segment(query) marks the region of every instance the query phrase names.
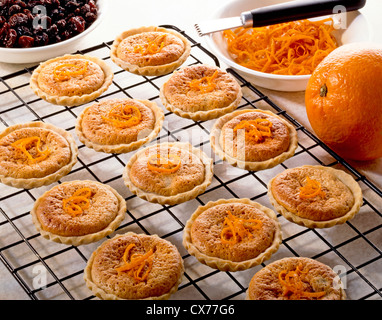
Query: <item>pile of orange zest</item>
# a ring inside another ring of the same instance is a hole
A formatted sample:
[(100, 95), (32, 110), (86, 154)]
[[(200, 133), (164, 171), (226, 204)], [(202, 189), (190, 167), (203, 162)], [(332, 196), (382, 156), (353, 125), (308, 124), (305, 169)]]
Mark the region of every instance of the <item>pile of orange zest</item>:
[(82, 67), (74, 64), (63, 64), (59, 65), (55, 68), (53, 72), (54, 78), (58, 81), (66, 81), (73, 77), (80, 75), (82, 75), (86, 73), (89, 61), (85, 61), (85, 63)]
[[(123, 257), (123, 260), (125, 264), (115, 269), (118, 273), (128, 271), (128, 275), (132, 277), (137, 281), (142, 281), (146, 280), (152, 268), (153, 262), (153, 250), (151, 249), (144, 254), (133, 254), (130, 258), (130, 262), (128, 261), (131, 249), (136, 245), (134, 244), (129, 244), (125, 250)], [(147, 266), (146, 270), (143, 272), (144, 266)]]
[(216, 83), (213, 82), (216, 78), (218, 74), (218, 70), (216, 70), (213, 74), (212, 76), (206, 76), (199, 79), (195, 79), (190, 82), (189, 85), (190, 89), (198, 90), (202, 93), (206, 93), (211, 92), (216, 89)]
[(312, 198), (319, 195), (319, 196), (324, 197), (326, 192), (322, 191), (320, 182), (311, 178), (307, 176), (306, 179), (306, 184), (302, 187), (300, 187), (300, 192), (299, 194), (300, 198), (306, 199), (308, 198)]
[(252, 231), (260, 229), (262, 225), (262, 221), (257, 219), (247, 219), (239, 218), (231, 213), (231, 211), (227, 211), (228, 216), (224, 219), (223, 227), (221, 233), (221, 242), (224, 244), (233, 245), (237, 243), (247, 237), (249, 238), (253, 238), (253, 234), (250, 232)]
[[(11, 144), (11, 146), (21, 151), (27, 156), (28, 162), (29, 163), (31, 164), (40, 162), (44, 160), (48, 157), (50, 153), (50, 152), (49, 148), (43, 151), (40, 149), (41, 140), (40, 138), (36, 136), (32, 136), (32, 137), (23, 138), (16, 141)], [(33, 157), (30, 152), (33, 147), (35, 147), (35, 149), (36, 157)]]
[(334, 30), (333, 24), (333, 20), (330, 18), (318, 21), (301, 20), (263, 27), (253, 28), (240, 28), (233, 30), (227, 30), (223, 32), (223, 37), (226, 41), (228, 51), (236, 63), (253, 70), (267, 73), (285, 75), (302, 75), (311, 74), (318, 64), (332, 51), (339, 46), (331, 32)]
[(164, 46), (164, 42), (166, 35), (164, 34), (158, 36), (154, 39), (150, 41), (149, 39), (147, 44), (143, 46), (139, 45), (134, 46), (133, 52), (136, 53), (140, 53), (141, 55), (154, 54), (158, 53), (162, 50)]
[(295, 268), (297, 269), (291, 271), (283, 270), (279, 273), (278, 278), (283, 287), (283, 296), (287, 296), (291, 293), (288, 299), (297, 300), (304, 298), (319, 298), (325, 295), (326, 291), (314, 292), (303, 291), (303, 282), (301, 279), (301, 274), (307, 274), (309, 270), (303, 271), (301, 269), (301, 264)]
[(105, 121), (109, 122), (114, 126), (120, 128), (125, 128), (132, 127), (139, 124), (142, 119), (141, 113), (137, 107), (128, 105), (119, 104), (114, 107), (108, 112), (107, 116), (101, 116)]
[(147, 163), (148, 169), (155, 172), (164, 173), (170, 174), (175, 172), (180, 168), (181, 164), (181, 160), (179, 156), (175, 154), (169, 154), (165, 157), (159, 154), (155, 154), (150, 156)]
[(63, 200), (63, 207), (64, 211), (74, 217), (82, 214), (85, 210), (89, 208), (90, 204), (91, 193), (91, 189), (86, 187), (77, 190), (74, 193), (71, 197), (64, 199)]
[(236, 132), (241, 129), (245, 129), (245, 137), (246, 139), (254, 141), (256, 143), (264, 141), (265, 137), (272, 137), (271, 129), (273, 124), (272, 123), (272, 122), (266, 119), (257, 119), (253, 120), (245, 120), (241, 121), (238, 125), (235, 126), (234, 131), (235, 132)]

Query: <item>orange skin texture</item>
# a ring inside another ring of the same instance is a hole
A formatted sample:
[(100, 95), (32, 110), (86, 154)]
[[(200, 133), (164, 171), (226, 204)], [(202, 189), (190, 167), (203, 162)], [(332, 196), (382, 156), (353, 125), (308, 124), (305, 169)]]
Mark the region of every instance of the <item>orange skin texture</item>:
[[(372, 160), (382, 157), (382, 45), (368, 43), (358, 43), (341, 46), (328, 55), (317, 67), (309, 80), (305, 94), (305, 100), (307, 115), (313, 130), (320, 139), (339, 155), (346, 159), (362, 161)], [(326, 95), (321, 92), (323, 85), (327, 86)]]

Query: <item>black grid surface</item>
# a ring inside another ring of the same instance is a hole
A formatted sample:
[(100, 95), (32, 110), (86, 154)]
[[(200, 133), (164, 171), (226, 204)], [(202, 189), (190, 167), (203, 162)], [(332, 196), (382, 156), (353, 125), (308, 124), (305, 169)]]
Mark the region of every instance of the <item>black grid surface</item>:
[[(228, 165), (215, 156), (210, 147), (209, 134), (214, 121), (196, 122), (178, 117), (164, 109), (166, 117), (163, 128), (154, 143), (169, 141), (189, 142), (194, 146), (200, 148), (214, 159), (214, 180), (206, 192), (195, 199), (175, 206), (164, 206), (146, 202), (133, 195), (123, 184), (122, 171), (131, 154), (103, 154), (87, 148), (77, 140), (79, 151), (78, 163), (69, 174), (58, 182), (80, 179), (92, 179), (112, 186), (125, 197), (127, 205), (126, 218), (112, 236), (117, 233), (134, 232), (158, 235), (176, 245), (184, 259), (185, 275), (177, 293), (171, 299), (243, 299), (250, 280), (256, 271), (273, 261), (290, 256), (302, 256), (316, 259), (332, 267), (341, 276), (349, 299), (356, 300), (369, 299), (382, 301), (382, 191), (328, 148), (286, 112), (239, 75), (233, 69), (228, 69), (237, 79), (243, 89), (243, 98), (239, 108), (257, 108), (271, 110), (293, 124), (298, 132), (299, 144), (295, 156), (274, 168), (256, 172), (245, 171)], [(361, 186), (364, 194), (364, 203), (356, 217), (344, 224), (327, 229), (308, 229), (292, 223), (278, 215), (283, 234), (283, 242), (278, 252), (263, 264), (248, 270), (233, 273), (214, 270), (200, 263), (182, 247), (183, 226), (198, 206), (223, 198), (249, 198), (271, 208), (267, 195), (267, 183), (273, 176), (287, 168), (306, 164), (318, 164), (339, 168), (351, 173)], [(30, 190), (16, 189), (0, 184), (0, 259), (30, 299), (95, 299), (83, 280), (83, 270), (90, 255), (103, 241), (77, 247), (58, 244), (42, 238), (33, 225), (29, 212), (35, 200), (53, 185)], [(34, 68), (27, 68), (0, 78), (0, 131), (13, 124), (31, 121), (43, 121), (64, 128), (75, 136), (74, 127), (76, 118), (87, 105), (71, 108), (51, 105), (36, 97), (29, 88), (29, 77)], [(98, 100), (126, 97), (152, 100), (162, 107), (159, 97), (159, 89), (169, 76), (147, 77), (132, 75), (113, 64), (109, 57), (111, 41), (79, 52), (103, 58), (113, 69), (115, 75), (113, 85)], [(201, 63), (219, 65), (219, 61), (200, 44), (175, 27), (164, 25), (183, 33), (192, 44), (191, 56), (184, 65)]]

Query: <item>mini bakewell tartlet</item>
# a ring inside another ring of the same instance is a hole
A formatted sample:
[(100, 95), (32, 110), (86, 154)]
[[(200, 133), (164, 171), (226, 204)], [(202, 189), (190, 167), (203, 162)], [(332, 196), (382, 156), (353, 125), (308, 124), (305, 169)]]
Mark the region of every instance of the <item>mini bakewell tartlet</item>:
[(129, 233), (117, 235), (101, 244), (93, 253), (90, 258), (84, 271), (84, 279), (87, 286), (98, 298), (105, 300), (166, 300), (177, 291), (182, 279), (184, 271), (184, 267), (182, 258), (176, 247), (170, 242), (155, 235), (136, 234), (132, 232), (127, 232)]
[(86, 180), (75, 180), (62, 183), (50, 189), (37, 199), (30, 213), (36, 228), (44, 238), (59, 243), (77, 246), (95, 242), (105, 237), (113, 232), (118, 227), (125, 217), (126, 211), (126, 203), (124, 199), (114, 188), (96, 181)]
[(30, 81), (30, 86), (36, 95), (50, 103), (65, 106), (78, 106), (94, 100), (107, 90), (112, 82), (114, 75), (110, 66), (102, 60), (93, 56), (77, 54), (73, 55), (68, 54), (63, 56), (48, 60), (40, 64), (33, 72)]
[(75, 130), (79, 140), (89, 148), (99, 152), (112, 153), (126, 153), (137, 149), (143, 145), (152, 141), (158, 134), (162, 128), (164, 117), (164, 112), (156, 103), (148, 100), (134, 99), (122, 99), (102, 100), (91, 105), (83, 110), (77, 119)]
[[(293, 156), (298, 145), (297, 133), (294, 127), (279, 116), (268, 110), (252, 109), (241, 109), (220, 117), (214, 124), (210, 133), (210, 140), (212, 149), (223, 161), (227, 161), (231, 165), (243, 169), (251, 171), (257, 171), (271, 168), (281, 163), (287, 159)], [(260, 137), (256, 136), (260, 132)], [(256, 138), (260, 139), (258, 141), (254, 140)]]
[(110, 55), (113, 62), (126, 71), (143, 76), (158, 76), (170, 73), (183, 64), (189, 56), (191, 51), (191, 46), (188, 40), (177, 31), (155, 26), (142, 27), (131, 29), (123, 32), (115, 39), (111, 47)]
[(39, 187), (50, 184), (57, 181), (70, 172), (73, 166), (77, 163), (78, 149), (75, 141), (71, 134), (63, 129), (47, 123), (36, 121), (11, 126), (4, 130), (0, 135), (0, 182), (13, 187), (29, 189)]
[(124, 183), (130, 190), (134, 194), (147, 201), (155, 203), (172, 205), (184, 202), (194, 198), (203, 193), (212, 182), (213, 174), (213, 160), (206, 155), (202, 150), (194, 147), (190, 143), (172, 142), (155, 144), (137, 152), (132, 156), (126, 165), (123, 174)]
[(282, 241), (282, 235), (280, 225), (274, 211), (264, 206), (249, 199), (219, 199), (221, 200), (208, 202), (205, 206), (200, 206), (192, 215), (186, 224), (183, 236), (183, 244), (190, 254), (194, 256), (202, 263), (219, 270), (224, 271), (239, 271), (248, 269), (260, 264), (269, 259), (278, 249)]
[[(362, 191), (359, 185), (351, 175), (341, 170), (330, 167), (306, 165), (304, 166), (287, 169), (272, 178), (268, 184), (268, 196), (276, 211), (280, 213), (288, 220), (297, 224), (310, 228), (326, 228), (341, 224), (353, 218), (359, 210), (363, 203)], [(301, 188), (310, 188), (305, 190)]]

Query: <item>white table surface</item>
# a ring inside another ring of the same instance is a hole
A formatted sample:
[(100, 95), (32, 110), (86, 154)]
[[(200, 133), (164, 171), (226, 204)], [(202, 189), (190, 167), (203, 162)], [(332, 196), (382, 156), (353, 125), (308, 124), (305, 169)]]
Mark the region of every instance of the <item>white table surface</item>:
[[(107, 15), (99, 27), (91, 34), (85, 38), (78, 49), (90, 47), (105, 41), (113, 40), (115, 36), (127, 29), (142, 26), (168, 24), (174, 25), (195, 39), (199, 39), (203, 44), (203, 39), (199, 38), (193, 26), (198, 22), (208, 19), (215, 10), (220, 6), (231, 0), (195, 0), (191, 1), (179, 0), (108, 0), (108, 8)], [(290, 93), (268, 90), (260, 88), (262, 92), (269, 96), (272, 100), (296, 119), (309, 130), (312, 130), (306, 116), (304, 101), (304, 92)], [(367, 0), (366, 6), (360, 10), (368, 20), (372, 28), (374, 37), (373, 41), (382, 43), (382, 0)], [(28, 299), (28, 297), (5, 268), (0, 262), (0, 299)], [(348, 162), (354, 167), (368, 177), (377, 187), (382, 187), (382, 158), (368, 163), (362, 163)], [(26, 66), (0, 63), (0, 74), (4, 75), (22, 69)]]

